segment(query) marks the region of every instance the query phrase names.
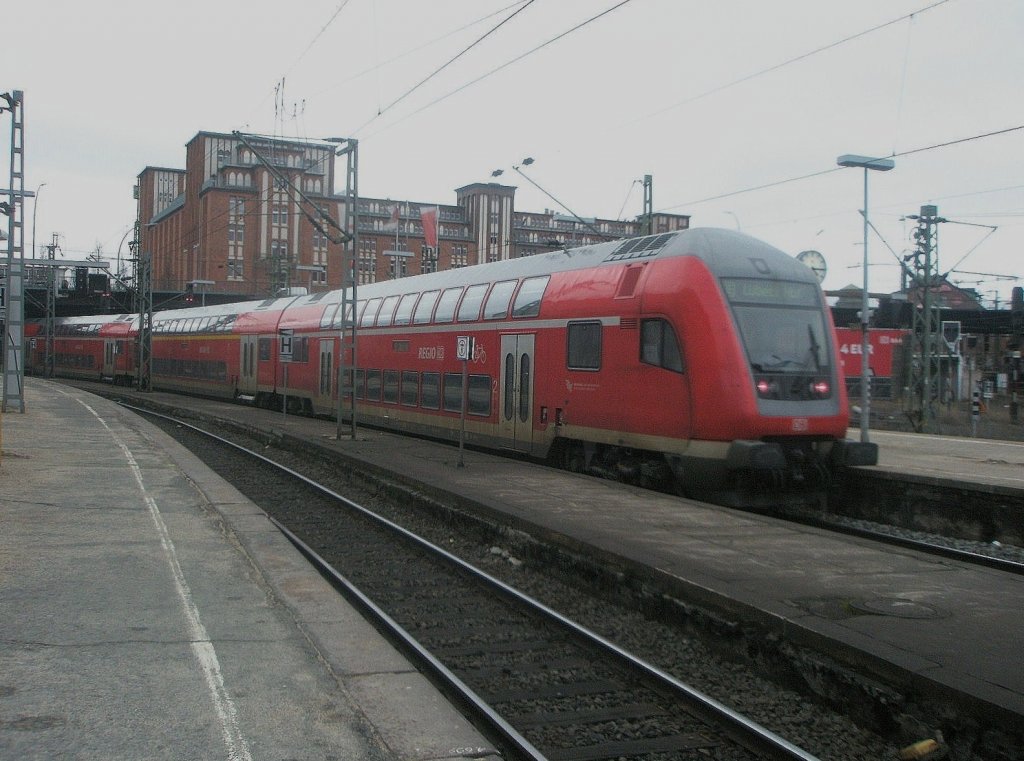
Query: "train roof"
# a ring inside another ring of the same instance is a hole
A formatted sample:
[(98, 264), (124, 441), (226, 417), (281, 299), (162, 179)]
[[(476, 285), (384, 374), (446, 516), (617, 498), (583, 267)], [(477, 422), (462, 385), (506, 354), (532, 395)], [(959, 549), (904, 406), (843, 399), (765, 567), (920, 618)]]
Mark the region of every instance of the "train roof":
[[(645, 262), (663, 258), (689, 256), (700, 258), (718, 277), (750, 277), (752, 264), (758, 277), (818, 283), (816, 277), (806, 266), (784, 252), (762, 241), (736, 231), (713, 228), (694, 228), (684, 230), (554, 251), (521, 258), (448, 270), (357, 286), (357, 295), (360, 301), (380, 297), (532, 277), (587, 268)], [(154, 314), (154, 324), (166, 320), (257, 315), (261, 312), (273, 314), (304, 307), (333, 305), (342, 302), (342, 289), (300, 296), (291, 296), (161, 311)], [(59, 323), (85, 325), (126, 321), (137, 327), (137, 314), (64, 317)]]
[[(759, 277), (818, 283), (817, 279), (807, 267), (786, 253), (762, 241), (736, 231), (714, 228), (697, 228), (561, 250), (520, 258), (357, 286), (357, 295), (360, 300), (378, 297), (538, 276), (592, 267), (620, 265), (624, 263), (649, 261), (660, 258), (691, 256), (699, 258), (719, 277), (750, 277), (752, 260)], [(318, 302), (328, 304), (341, 303), (342, 290), (295, 298), (292, 306), (299, 307)]]

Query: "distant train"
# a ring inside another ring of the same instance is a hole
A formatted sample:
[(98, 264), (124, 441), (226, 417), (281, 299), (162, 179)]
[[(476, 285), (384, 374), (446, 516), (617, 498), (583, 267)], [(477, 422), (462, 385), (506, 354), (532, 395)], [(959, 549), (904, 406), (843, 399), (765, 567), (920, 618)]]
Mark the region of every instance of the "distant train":
[[(545, 458), (573, 471), (591, 472), (641, 485), (677, 488), (686, 494), (723, 503), (769, 505), (794, 495), (820, 493), (837, 469), (877, 463), (876, 445), (845, 440), (849, 413), (831, 317), (814, 274), (790, 256), (748, 236), (725, 230), (695, 229), (613, 242), (360, 286), (355, 315), (358, 339), (352, 384), (359, 423), (457, 441), (464, 395), (466, 443)], [(342, 291), (159, 312), (153, 318), (152, 388), (252, 401), (264, 407), (333, 416), (338, 408), (340, 330)], [(137, 314), (65, 318), (57, 320), (52, 357), (56, 375), (131, 383), (136, 371)], [(474, 339), (463, 392), (463, 364), (456, 356), (459, 336)], [(43, 340), (35, 340), (26, 363), (30, 371), (43, 371)], [(42, 324), (28, 324), (25, 337), (41, 339)], [(287, 362), (282, 357), (282, 341), (291, 349)]]

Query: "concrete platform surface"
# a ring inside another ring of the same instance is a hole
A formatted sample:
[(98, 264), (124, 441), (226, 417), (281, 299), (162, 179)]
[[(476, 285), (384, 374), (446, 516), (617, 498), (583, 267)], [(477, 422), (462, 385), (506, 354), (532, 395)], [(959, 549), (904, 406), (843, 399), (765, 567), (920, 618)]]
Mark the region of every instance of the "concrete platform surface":
[[(879, 463), (877, 469), (885, 472), (911, 474), (955, 481), (999, 486), (1010, 489), (1024, 490), (1024, 442), (934, 435), (888, 431), (869, 431), (869, 438), (879, 445)], [(850, 431), (849, 439), (858, 440), (859, 432)]]
[(0, 468), (0, 759), (445, 759), (490, 756), (485, 741), (406, 660), (332, 590), (265, 517), (263, 513), (162, 432), (110, 402), (66, 386), (30, 379), (26, 387), (26, 412), (3, 414)]

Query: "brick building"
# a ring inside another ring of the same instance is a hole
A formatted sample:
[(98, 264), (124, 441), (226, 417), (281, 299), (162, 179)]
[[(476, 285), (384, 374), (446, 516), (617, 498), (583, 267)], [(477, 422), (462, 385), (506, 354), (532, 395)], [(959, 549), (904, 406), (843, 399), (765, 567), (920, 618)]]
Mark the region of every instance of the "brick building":
[[(263, 162), (270, 162), (287, 181), (348, 230), (344, 195), (334, 195), (336, 145), (247, 137), (251, 149), (238, 136), (200, 131), (187, 145), (185, 170), (147, 166), (138, 177), (137, 188), (140, 252), (152, 254), (153, 291), (164, 293), (184, 293), (192, 288), (219, 299), (265, 298), (287, 288), (304, 288), (310, 292), (341, 287), (342, 247), (316, 228), (303, 212), (311, 210)], [(521, 212), (514, 209), (515, 186), (477, 182), (457, 189), (455, 205), (374, 198), (359, 198), (357, 261), (358, 281), (363, 283), (530, 255), (559, 248), (641, 235), (641, 221), (578, 219), (551, 211)], [(688, 215), (654, 214), (651, 232), (657, 233), (688, 228)], [(437, 246), (428, 246), (424, 234), (422, 212), (437, 208)]]

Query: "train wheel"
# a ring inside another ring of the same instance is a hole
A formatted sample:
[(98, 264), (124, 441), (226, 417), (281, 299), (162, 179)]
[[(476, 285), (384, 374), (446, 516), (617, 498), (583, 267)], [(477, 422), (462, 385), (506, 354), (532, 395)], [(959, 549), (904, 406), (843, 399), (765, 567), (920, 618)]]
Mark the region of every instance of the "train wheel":
[(584, 446), (579, 442), (569, 442), (566, 447), (565, 456), (565, 469), (571, 472), (578, 473), (584, 473), (586, 470), (586, 456)]

